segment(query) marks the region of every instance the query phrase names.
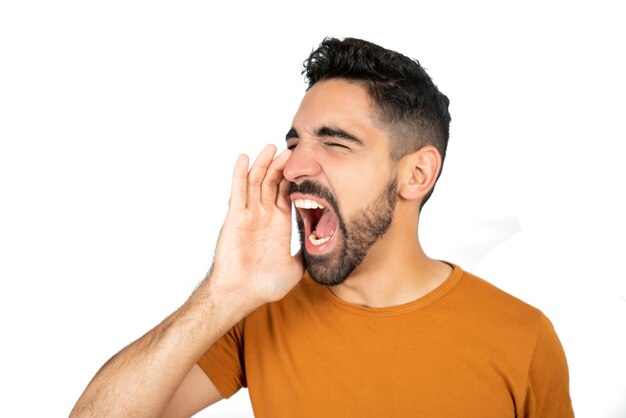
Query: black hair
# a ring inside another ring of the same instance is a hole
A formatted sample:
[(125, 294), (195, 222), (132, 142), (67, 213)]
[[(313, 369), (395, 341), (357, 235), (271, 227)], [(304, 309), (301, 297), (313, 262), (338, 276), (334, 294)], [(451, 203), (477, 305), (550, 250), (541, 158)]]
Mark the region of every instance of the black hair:
[[(450, 114), (448, 110), (449, 99), (440, 92), (430, 77), (418, 61), (364, 40), (352, 38), (339, 39), (335, 38), (325, 38), (303, 63), (303, 73), (308, 84), (308, 90), (319, 81), (335, 78), (363, 82), (378, 109), (377, 116), (383, 126), (387, 128), (393, 142), (390, 148), (391, 157), (395, 162), (403, 156), (416, 151), (426, 145), (435, 146), (444, 162), (449, 135)], [(422, 206), (429, 198), (434, 188), (422, 200)]]

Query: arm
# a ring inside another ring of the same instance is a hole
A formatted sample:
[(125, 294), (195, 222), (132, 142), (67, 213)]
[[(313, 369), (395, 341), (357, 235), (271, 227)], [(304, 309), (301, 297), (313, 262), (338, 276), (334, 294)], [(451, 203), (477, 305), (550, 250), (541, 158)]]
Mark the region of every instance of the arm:
[(528, 384), (524, 412), (519, 415), (528, 418), (551, 417), (573, 418), (574, 414), (569, 392), (569, 375), (566, 357), (558, 337), (551, 323), (547, 317), (541, 315), (538, 335), (535, 348), (528, 375)]
[(211, 381), (199, 365), (195, 364), (184, 379), (176, 391), (161, 418), (167, 418), (190, 417), (210, 405), (222, 399), (222, 397), (217, 388)]
[(94, 377), (74, 407), (70, 417), (126, 416), (139, 417), (161, 417), (171, 401), (175, 404), (191, 395), (198, 406), (205, 406), (220, 399), (216, 391), (204, 397), (202, 390), (192, 393), (184, 389), (193, 386), (190, 382), (199, 382), (209, 389), (214, 388), (210, 380), (199, 375), (195, 362), (217, 339), (248, 314), (262, 304), (281, 299), (300, 280), (303, 270), (301, 258), (290, 255), (291, 226), (291, 206), (287, 193), (288, 183), (281, 173), (290, 154), (288, 150), (275, 158), (276, 147), (268, 146), (261, 153), (248, 172), (248, 156), (240, 156), (235, 167), (228, 213), (218, 240), (212, 271), (187, 301), (175, 312), (156, 327), (118, 353), (106, 363)]

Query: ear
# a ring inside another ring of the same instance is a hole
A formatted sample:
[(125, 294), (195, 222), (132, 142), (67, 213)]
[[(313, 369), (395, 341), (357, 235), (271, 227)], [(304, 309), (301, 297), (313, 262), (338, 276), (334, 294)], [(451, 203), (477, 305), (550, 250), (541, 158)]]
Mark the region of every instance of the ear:
[(441, 155), (435, 147), (430, 145), (426, 145), (415, 152), (402, 157), (398, 164), (398, 193), (400, 197), (406, 200), (417, 200), (421, 201), (433, 187), (436, 181), (442, 165)]

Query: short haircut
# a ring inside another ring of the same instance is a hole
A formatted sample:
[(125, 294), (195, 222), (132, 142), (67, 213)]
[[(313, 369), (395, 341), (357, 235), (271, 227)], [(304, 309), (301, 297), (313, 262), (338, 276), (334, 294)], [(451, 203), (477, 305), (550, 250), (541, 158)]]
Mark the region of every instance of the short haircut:
[[(308, 84), (307, 90), (319, 81), (335, 78), (361, 82), (365, 85), (378, 110), (376, 116), (381, 125), (387, 129), (391, 138), (390, 157), (395, 161), (427, 145), (435, 146), (444, 162), (449, 135), (450, 114), (448, 110), (449, 100), (437, 87), (418, 61), (364, 40), (352, 38), (339, 39), (335, 38), (325, 38), (317, 49), (313, 50), (303, 64), (303, 73)], [(435, 186), (422, 200), (421, 206), (429, 199)]]

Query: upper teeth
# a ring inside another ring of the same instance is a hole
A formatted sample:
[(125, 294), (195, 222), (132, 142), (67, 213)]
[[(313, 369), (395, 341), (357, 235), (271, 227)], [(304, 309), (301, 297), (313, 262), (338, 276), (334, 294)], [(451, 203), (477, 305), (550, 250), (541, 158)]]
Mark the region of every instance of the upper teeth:
[(299, 208), (312, 209), (324, 209), (324, 206), (317, 202), (312, 200), (306, 199), (297, 199), (294, 201), (294, 205)]

